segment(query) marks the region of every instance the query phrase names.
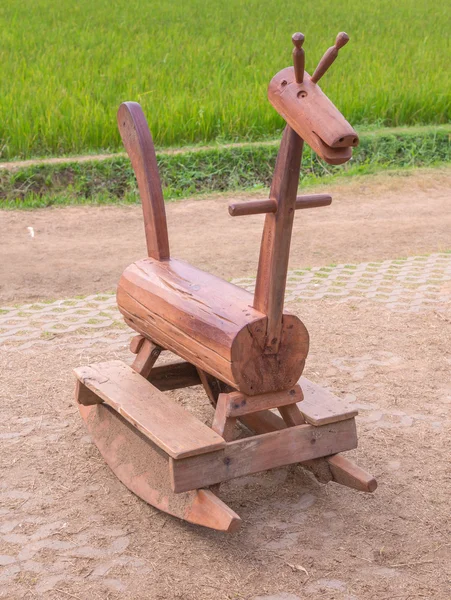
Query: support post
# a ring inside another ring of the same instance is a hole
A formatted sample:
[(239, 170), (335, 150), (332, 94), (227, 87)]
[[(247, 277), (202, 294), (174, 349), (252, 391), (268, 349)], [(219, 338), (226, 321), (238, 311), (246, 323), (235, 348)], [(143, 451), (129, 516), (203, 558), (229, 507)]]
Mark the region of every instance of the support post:
[(287, 272), (292, 231), (303, 146), (303, 141), (297, 133), (287, 125), (284, 132), (277, 160), (269, 198), (277, 203), (277, 212), (266, 214), (264, 229), (262, 238), (253, 307), (268, 316), (265, 353), (270, 354), (277, 353), (279, 348)]

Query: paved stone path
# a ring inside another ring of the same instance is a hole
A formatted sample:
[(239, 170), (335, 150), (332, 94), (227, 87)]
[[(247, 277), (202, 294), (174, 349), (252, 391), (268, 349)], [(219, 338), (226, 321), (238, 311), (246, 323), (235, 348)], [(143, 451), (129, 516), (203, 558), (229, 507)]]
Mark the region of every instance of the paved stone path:
[[(374, 302), (382, 304), (389, 311), (414, 313), (431, 310), (441, 311), (451, 300), (451, 252), (376, 262), (296, 269), (289, 272), (286, 293), (286, 303), (308, 300), (334, 299), (339, 302)], [(131, 334), (117, 309), (115, 294), (98, 294), (85, 297), (0, 308), (0, 345), (10, 350), (27, 350), (35, 346), (44, 346), (55, 341), (80, 348), (100, 343), (119, 345), (127, 343)], [(234, 279), (232, 282), (253, 292), (255, 278)]]

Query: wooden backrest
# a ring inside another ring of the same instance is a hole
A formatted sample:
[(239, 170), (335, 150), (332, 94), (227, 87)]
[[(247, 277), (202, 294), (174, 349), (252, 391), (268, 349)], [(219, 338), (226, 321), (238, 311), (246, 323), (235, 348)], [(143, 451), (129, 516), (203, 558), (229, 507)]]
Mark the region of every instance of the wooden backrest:
[(142, 203), (147, 248), (149, 257), (159, 260), (168, 259), (170, 255), (167, 226), (164, 202), (153, 140), (145, 117), (140, 105), (135, 102), (125, 102), (120, 105), (117, 115), (118, 127), (123, 142), (131, 161), (137, 180)]

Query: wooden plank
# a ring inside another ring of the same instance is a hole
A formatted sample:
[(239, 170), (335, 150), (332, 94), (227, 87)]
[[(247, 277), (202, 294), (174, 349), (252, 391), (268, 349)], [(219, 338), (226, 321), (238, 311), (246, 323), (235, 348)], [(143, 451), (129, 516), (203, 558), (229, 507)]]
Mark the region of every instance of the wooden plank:
[(244, 415), (269, 409), (281, 407), (303, 401), (303, 393), (300, 385), (296, 385), (289, 389), (279, 392), (274, 392), (252, 396), (247, 396), (239, 392), (231, 392), (227, 394), (226, 405), (226, 413), (228, 417), (240, 417)]
[(196, 367), (188, 362), (179, 361), (155, 367), (153, 367), (148, 378), (151, 383), (158, 389), (161, 391), (165, 391), (200, 385), (201, 383)]
[(174, 492), (182, 492), (223, 482), (237, 477), (337, 453), (341, 451), (353, 449), (357, 446), (357, 435), (354, 418), (349, 420), (317, 427), (310, 425), (302, 425), (228, 443), (223, 450), (199, 456), (176, 460), (170, 460), (171, 484)]
[(286, 125), (278, 155), (270, 192), (270, 199), (277, 201), (277, 211), (274, 215), (270, 213), (266, 215), (261, 244), (253, 306), (268, 317), (265, 350), (268, 354), (277, 353), (280, 343), (285, 290), (296, 197), (299, 181), (300, 168), (303, 146), (303, 141), (291, 126)]
[(148, 255), (158, 260), (168, 259), (170, 255), (165, 208), (154, 145), (144, 114), (140, 105), (135, 102), (125, 102), (120, 105), (117, 115), (118, 128), (125, 148), (129, 156), (137, 179), (142, 205)]
[(197, 490), (175, 495), (170, 485), (168, 456), (109, 406), (103, 404), (95, 406), (78, 406), (91, 437), (108, 465), (123, 484), (144, 501), (167, 513), (195, 524), (226, 532), (232, 532), (238, 529), (241, 521), (239, 516), (209, 490)]
[(152, 368), (160, 355), (162, 348), (156, 345), (148, 339), (145, 339), (141, 346), (135, 359), (131, 367), (133, 370), (141, 375), (145, 378), (148, 378)]
[(145, 435), (173, 458), (180, 458), (214, 451), (224, 447), (225, 443), (223, 439), (182, 407), (166, 396), (146, 380), (121, 361), (110, 361), (76, 369), (75, 374), (80, 381)]
[(320, 386), (301, 376), (298, 382), (303, 390), (304, 400), (298, 404), (299, 409), (307, 422), (313, 425), (317, 426), (349, 419), (354, 417), (358, 414), (357, 410), (347, 406), (342, 400)]

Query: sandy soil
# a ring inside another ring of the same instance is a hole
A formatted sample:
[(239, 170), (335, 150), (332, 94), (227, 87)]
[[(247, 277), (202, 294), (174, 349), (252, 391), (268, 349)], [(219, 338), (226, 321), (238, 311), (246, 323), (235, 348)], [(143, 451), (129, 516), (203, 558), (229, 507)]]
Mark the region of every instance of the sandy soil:
[[(323, 188), (332, 194), (334, 203), (330, 207), (297, 212), (291, 254), (291, 266), (297, 267), (393, 258), (450, 249), (451, 213), (449, 209), (451, 183), (451, 169), (409, 171), (400, 176), (381, 175), (357, 179), (344, 184)], [(27, 212), (0, 212), (0, 251), (2, 258), (0, 265), (0, 303), (5, 304), (29, 300), (58, 298), (114, 290), (123, 268), (146, 254), (141, 209), (137, 207), (81, 207), (45, 209)], [(255, 275), (264, 216), (230, 217), (227, 210), (228, 202), (233, 199), (242, 199), (264, 195), (238, 196), (169, 203), (167, 207), (171, 251), (173, 255), (226, 278)], [(34, 227), (35, 237), (31, 238), (26, 227)]]
[[(26, 356), (11, 352), (2, 354), (1, 419), (2, 427), (0, 537), (0, 596), (9, 600), (38, 597), (51, 600), (67, 598), (125, 600), (198, 600), (239, 599), (296, 600), (449, 599), (451, 577), (450, 528), (450, 369), (449, 341), (451, 314), (396, 315), (383, 308), (304, 302), (298, 310), (311, 332), (312, 346), (306, 373), (312, 380), (326, 385), (358, 407), (359, 448), (350, 454), (377, 477), (380, 485), (374, 495), (364, 495), (334, 484), (320, 485), (298, 467), (240, 479), (222, 487), (221, 497), (245, 520), (239, 533), (228, 536), (186, 524), (146, 505), (122, 486), (103, 462), (88, 436), (74, 406), (71, 368), (81, 364), (115, 358), (131, 359), (126, 349), (67, 349), (62, 345)], [(185, 405), (212, 417), (206, 397), (199, 392), (174, 392)]]
[[(40, 598), (51, 600), (337, 600), (449, 600), (451, 585), (450, 504), (451, 399), (450, 370), (451, 308), (414, 314), (393, 313), (381, 304), (321, 301), (290, 305), (303, 320), (311, 333), (311, 347), (305, 374), (358, 408), (359, 448), (349, 455), (378, 478), (379, 486), (374, 495), (365, 495), (334, 484), (320, 485), (298, 466), (235, 480), (221, 488), (221, 497), (244, 519), (240, 532), (229, 536), (192, 526), (154, 510), (134, 496), (114, 477), (91, 442), (74, 405), (72, 367), (115, 358), (131, 361), (127, 347), (101, 344), (86, 348), (66, 344), (62, 336), (49, 345), (22, 352), (0, 348), (0, 597), (9, 600)], [(44, 297), (63, 297), (113, 288), (122, 268), (145, 251), (139, 210), (133, 208), (76, 209), (2, 214), (2, 303)], [(332, 207), (299, 215), (293, 246), (292, 266), (368, 260), (449, 249), (449, 194), (451, 171), (445, 170), (399, 178), (378, 177), (334, 188), (336, 202)], [(174, 204), (168, 208), (174, 254), (228, 277), (254, 272), (262, 219), (248, 217), (229, 222), (224, 198)], [(172, 393), (176, 399), (210, 422), (212, 415), (206, 396), (194, 389)], [(26, 226), (35, 226), (36, 238), (27, 237)]]

